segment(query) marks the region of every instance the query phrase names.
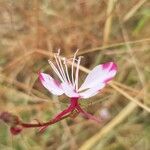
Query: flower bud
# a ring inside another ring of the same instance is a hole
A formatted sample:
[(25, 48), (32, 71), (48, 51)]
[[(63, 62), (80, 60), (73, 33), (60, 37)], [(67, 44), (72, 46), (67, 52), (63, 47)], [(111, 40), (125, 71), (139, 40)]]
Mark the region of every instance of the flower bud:
[(0, 115), (0, 119), (4, 121), (6, 123), (11, 126), (15, 126), (19, 124), (19, 118), (16, 116), (8, 112), (2, 112)]
[(14, 135), (18, 135), (22, 130), (22, 127), (20, 126), (15, 126), (10, 128), (10, 132)]

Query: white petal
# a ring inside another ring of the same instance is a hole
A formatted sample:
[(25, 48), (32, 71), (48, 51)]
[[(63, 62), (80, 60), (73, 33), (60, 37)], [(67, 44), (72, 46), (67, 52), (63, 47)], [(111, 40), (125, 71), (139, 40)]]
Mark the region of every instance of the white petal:
[(66, 83), (68, 82), (64, 82), (61, 84), (64, 92), (68, 97), (79, 97), (79, 95), (76, 91), (72, 84)]
[(103, 87), (107, 84), (103, 83), (99, 83), (101, 84), (96, 84), (98, 85), (91, 88), (86, 90), (86, 91), (79, 93), (80, 97), (83, 98), (87, 98), (91, 97), (95, 95), (99, 92), (100, 89), (105, 88)]
[(58, 81), (53, 79), (50, 75), (43, 73), (39, 73), (39, 78), (44, 87), (49, 90), (52, 94), (57, 95), (62, 95), (64, 93), (62, 87), (61, 88), (61, 83)]
[(107, 62), (109, 63), (102, 64), (97, 66), (89, 73), (84, 82), (81, 86), (78, 91), (80, 91), (90, 88), (97, 86), (99, 84), (105, 83), (105, 84), (109, 81), (115, 76), (117, 71), (117, 67), (115, 63), (111, 62)]

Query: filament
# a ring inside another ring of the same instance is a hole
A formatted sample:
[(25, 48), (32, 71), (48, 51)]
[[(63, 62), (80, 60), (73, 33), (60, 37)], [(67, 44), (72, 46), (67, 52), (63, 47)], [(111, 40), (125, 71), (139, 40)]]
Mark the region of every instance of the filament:
[[(65, 82), (66, 79), (63, 73), (62, 69), (60, 65), (60, 61), (59, 63), (58, 58), (59, 56), (54, 55), (58, 68), (61, 75)], [(59, 55), (59, 54), (60, 53), (56, 54)]]
[(69, 78), (68, 68), (66, 64), (66, 59), (64, 57), (64, 62), (66, 73), (69, 83), (71, 83), (70, 76)]
[(48, 60), (50, 61), (48, 61), (54, 71), (58, 76), (63, 83), (64, 81), (64, 80), (58, 70), (52, 62), (53, 61)]
[(76, 77), (75, 80), (75, 85), (77, 91), (78, 88), (78, 83), (79, 71), (79, 66), (81, 61), (81, 57), (80, 56), (77, 62), (76, 74), (75, 77)]
[(66, 81), (67, 81), (66, 75), (63, 67), (62, 62), (59, 56), (56, 58), (58, 58), (62, 72), (63, 75)]
[(72, 81), (73, 87), (75, 85), (74, 76), (74, 64), (76, 57), (76, 55), (79, 50), (78, 48), (74, 55), (72, 63), (72, 67), (71, 72)]

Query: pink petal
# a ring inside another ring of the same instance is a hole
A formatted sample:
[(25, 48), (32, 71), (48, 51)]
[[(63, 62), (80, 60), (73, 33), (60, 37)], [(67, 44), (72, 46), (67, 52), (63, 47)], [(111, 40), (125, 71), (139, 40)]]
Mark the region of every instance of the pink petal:
[(43, 73), (39, 73), (39, 78), (44, 87), (49, 90), (52, 94), (57, 95), (62, 95), (64, 92), (61, 86), (61, 83), (58, 81), (53, 79), (50, 75)]
[(95, 95), (99, 92), (100, 89), (105, 88), (103, 87), (107, 84), (103, 83), (100, 83), (95, 86), (86, 90), (83, 92), (79, 93), (81, 98), (86, 98), (84, 99), (89, 98)]
[(115, 63), (111, 62), (107, 62), (107, 63), (96, 66), (93, 70), (89, 73), (84, 82), (81, 86), (78, 91), (80, 91), (90, 88), (97, 86), (99, 84), (105, 83), (105, 85), (108, 81), (112, 80), (112, 78), (116, 75), (117, 69), (117, 67)]
[(64, 92), (68, 97), (79, 97), (79, 95), (76, 91), (72, 84), (66, 83), (68, 82), (64, 82), (61, 84)]

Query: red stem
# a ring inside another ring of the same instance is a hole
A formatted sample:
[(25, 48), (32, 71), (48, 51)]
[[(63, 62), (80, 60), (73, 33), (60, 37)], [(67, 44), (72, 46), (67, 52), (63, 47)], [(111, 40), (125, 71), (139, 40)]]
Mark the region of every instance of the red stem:
[(78, 99), (80, 98), (74, 97), (70, 99), (70, 104), (68, 108), (61, 112), (52, 119), (50, 121), (42, 123), (38, 122), (39, 123), (25, 123), (18, 119), (18, 117), (6, 112), (2, 113), (1, 112), (0, 119), (1, 119), (5, 122), (8, 123), (12, 123), (13, 130), (19, 128), (15, 128), (15, 124), (16, 126), (18, 125), (22, 126), (24, 128), (29, 128), (40, 127), (42, 131), (43, 130), (46, 129), (48, 126), (62, 120), (70, 116), (71, 112), (73, 112), (75, 109), (79, 111), (79, 113), (81, 113), (88, 118), (93, 120), (97, 122), (100, 122), (100, 119), (97, 118), (86, 112), (82, 109), (78, 103)]
[(69, 117), (70, 114), (69, 114), (65, 116), (64, 116), (59, 119), (55, 120), (57, 119), (53, 119), (47, 122), (43, 123), (26, 123), (20, 122), (20, 125), (25, 128), (30, 128), (37, 127), (41, 127), (48, 126), (62, 120), (68, 117)]
[[(78, 102), (78, 98), (71, 98), (70, 106), (66, 109), (60, 113), (55, 117), (53, 117), (55, 118), (47, 122), (43, 123), (33, 123), (35, 124), (31, 123), (26, 123), (20, 122), (20, 125), (25, 128), (41, 127), (46, 127), (57, 122), (62, 120), (68, 117), (69, 117), (70, 114), (68, 113), (70, 113), (75, 109), (77, 109), (75, 108), (79, 105)], [(67, 114), (69, 115), (66, 115)]]

